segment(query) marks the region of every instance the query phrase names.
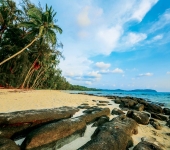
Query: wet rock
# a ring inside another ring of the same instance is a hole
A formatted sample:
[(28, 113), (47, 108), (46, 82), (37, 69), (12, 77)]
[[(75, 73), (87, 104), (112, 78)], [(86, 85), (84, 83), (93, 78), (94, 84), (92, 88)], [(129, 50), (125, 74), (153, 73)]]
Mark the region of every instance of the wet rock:
[(95, 121), (102, 116), (108, 116), (110, 113), (110, 109), (108, 108), (92, 108), (94, 109), (90, 109), (90, 111), (86, 114), (80, 116), (80, 118), (82, 118), (87, 124), (91, 123)]
[(163, 111), (165, 115), (170, 115), (170, 109), (168, 108), (164, 108)]
[(7, 138), (16, 139), (24, 136), (28, 134), (31, 130), (44, 124), (47, 123), (59, 120), (65, 118), (70, 118), (74, 114), (80, 109), (69, 107), (61, 107), (59, 108), (51, 109), (33, 110), (20, 111), (16, 112), (6, 113), (1, 113), (0, 116), (0, 136), (3, 136)]
[(95, 127), (103, 125), (104, 123), (109, 122), (109, 117), (107, 116), (103, 116), (99, 118), (92, 126), (93, 127)]
[(137, 123), (132, 119), (128, 118), (124, 115), (120, 116), (111, 120), (111, 121), (106, 123), (101, 126), (98, 127), (92, 136), (92, 139), (84, 145), (77, 150), (81, 150), (102, 150), (123, 150), (127, 149), (132, 146), (133, 146), (133, 141), (131, 135), (135, 133), (136, 135), (137, 131)]
[(139, 103), (138, 104), (134, 106), (134, 109), (138, 111), (143, 111), (144, 109), (144, 105)]
[(9, 139), (2, 137), (0, 137), (0, 150), (20, 150), (19, 146), (16, 145), (15, 142)]
[(125, 114), (122, 110), (115, 108), (114, 108), (111, 113), (113, 115), (120, 115)]
[(157, 119), (164, 121), (167, 121), (168, 119), (168, 117), (164, 115), (153, 113), (151, 113), (151, 117)]
[(154, 119), (150, 119), (149, 123), (150, 121), (150, 123), (155, 129), (160, 130), (162, 129), (162, 127), (160, 123)]
[(138, 123), (140, 124), (147, 125), (149, 122), (149, 115), (145, 113), (137, 111), (128, 111), (127, 114), (127, 116), (133, 119)]
[(86, 127), (86, 122), (79, 118), (70, 118), (72, 119), (67, 119), (59, 121), (60, 122), (52, 123), (48, 124), (34, 130), (28, 134), (28, 135), (20, 147), (25, 150), (30, 150), (34, 149), (35, 150), (44, 149), (48, 149), (52, 148), (55, 149), (59, 148), (77, 138), (83, 135)]
[(162, 148), (154, 144), (149, 142), (144, 141), (139, 143), (132, 149), (135, 150), (164, 150)]
[(159, 113), (163, 113), (163, 111), (162, 107), (154, 104), (149, 103), (145, 106), (145, 110), (147, 110), (149, 112)]

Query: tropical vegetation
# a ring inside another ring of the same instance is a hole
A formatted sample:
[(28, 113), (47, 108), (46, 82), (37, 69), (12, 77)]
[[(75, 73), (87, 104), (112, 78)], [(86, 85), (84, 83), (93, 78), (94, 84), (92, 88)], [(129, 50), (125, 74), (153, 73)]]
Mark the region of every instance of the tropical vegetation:
[(60, 59), (64, 58), (62, 54), (59, 50), (63, 45), (58, 40), (57, 36), (62, 33), (62, 29), (55, 23), (57, 23), (55, 19), (56, 13), (53, 8), (46, 5), (45, 9), (42, 8), (40, 2), (38, 6), (30, 2), (30, 0), (21, 0), (19, 9), (16, 5), (15, 1), (11, 0), (0, 0), (0, 87), (10, 88), (43, 89), (50, 89), (73, 90), (95, 90), (95, 89), (77, 85), (72, 85), (62, 76), (62, 72), (59, 68)]

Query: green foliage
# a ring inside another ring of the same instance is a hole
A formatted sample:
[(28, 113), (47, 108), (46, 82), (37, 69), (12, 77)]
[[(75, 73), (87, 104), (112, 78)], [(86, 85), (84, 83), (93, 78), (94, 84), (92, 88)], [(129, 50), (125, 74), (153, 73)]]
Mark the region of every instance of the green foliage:
[(92, 88), (88, 88), (84, 86), (76, 85), (70, 85), (69, 90), (73, 90), (84, 91), (100, 91), (100, 89)]
[(0, 86), (7, 87), (19, 88), (20, 87), (25, 88), (29, 88), (40, 89), (38, 88), (47, 89), (68, 89), (70, 85), (66, 80), (61, 74), (61, 70), (56, 69), (60, 61), (60, 58), (63, 58), (62, 53), (57, 48), (63, 44), (57, 42), (56, 33), (62, 33), (62, 29), (58, 25), (54, 25), (54, 18), (56, 14), (52, 8), (46, 5), (46, 9), (44, 11), (40, 6), (36, 6), (28, 0), (22, 0), (22, 10), (18, 9), (15, 4), (12, 0), (0, 1), (0, 62), (16, 53), (21, 49), (26, 46), (37, 36), (39, 36), (38, 40), (33, 43), (33, 44), (20, 54), (0, 66)]

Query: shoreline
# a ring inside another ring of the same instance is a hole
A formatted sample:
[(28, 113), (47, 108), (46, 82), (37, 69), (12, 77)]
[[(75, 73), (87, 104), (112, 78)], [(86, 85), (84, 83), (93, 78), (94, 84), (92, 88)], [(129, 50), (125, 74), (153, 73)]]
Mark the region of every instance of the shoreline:
[[(92, 100), (110, 101), (109, 100), (109, 99), (105, 97), (87, 95), (77, 94), (70, 94), (66, 92), (62, 91), (52, 90), (28, 90), (4, 89), (0, 89), (0, 113), (5, 113), (19, 111), (26, 110), (55, 108), (64, 106), (77, 107), (81, 105), (83, 103), (88, 103), (90, 107), (91, 106), (96, 106), (96, 102)], [(142, 136), (148, 139), (153, 143), (159, 145), (166, 148), (166, 149), (170, 148), (170, 137), (165, 133), (170, 133), (170, 128), (167, 126), (165, 126), (166, 121), (158, 121), (162, 124), (162, 128), (161, 130), (157, 130), (150, 125), (151, 124), (145, 125), (143, 125), (139, 124), (138, 128), (139, 132), (137, 135), (133, 135), (132, 137), (134, 141), (134, 145), (135, 145), (140, 141), (141, 141)], [(118, 105), (113, 102), (112, 105), (104, 106), (100, 106), (103, 107), (109, 107), (112, 112), (113, 107), (114, 108), (118, 108), (120, 109)], [(115, 117), (111, 115), (110, 117)]]

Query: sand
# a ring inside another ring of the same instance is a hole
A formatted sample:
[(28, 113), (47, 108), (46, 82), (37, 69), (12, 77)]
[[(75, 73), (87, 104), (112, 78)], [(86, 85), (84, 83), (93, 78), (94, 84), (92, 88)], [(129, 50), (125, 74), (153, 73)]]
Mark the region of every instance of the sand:
[[(65, 91), (49, 90), (25, 90), (5, 89), (0, 89), (0, 113), (4, 113), (18, 111), (22, 110), (39, 109), (53, 108), (65, 106), (77, 107), (83, 103), (87, 103), (91, 106), (96, 106), (96, 102), (91, 101), (94, 100), (104, 100), (108, 101), (108, 99), (107, 98), (94, 96), (75, 94), (70, 94)], [(138, 135), (134, 135), (132, 136), (135, 145), (139, 142), (140, 142), (142, 137), (144, 137), (153, 143), (154, 143), (161, 146), (162, 147), (166, 150), (170, 149), (170, 137), (165, 133), (170, 133), (170, 128), (166, 126), (164, 121), (159, 121), (163, 126), (162, 130), (158, 130), (154, 129), (151, 125), (139, 125), (138, 129), (139, 131)], [(78, 148), (89, 140), (90, 140), (90, 136), (94, 130), (94, 128), (93, 130), (89, 124), (86, 131), (85, 136), (85, 137), (78, 138), (77, 140), (72, 142), (61, 148), (61, 150), (67, 150), (69, 146), (70, 148), (71, 146), (73, 150), (74, 148), (73, 147), (76, 143), (80, 143), (79, 144), (76, 148)], [(118, 108), (118, 104), (113, 103), (115, 102), (109, 102), (113, 104), (112, 105), (104, 106), (101, 107), (108, 107), (112, 110), (114, 108)], [(76, 116), (81, 115), (81, 111), (75, 115)], [(111, 115), (110, 118), (117, 117)]]

